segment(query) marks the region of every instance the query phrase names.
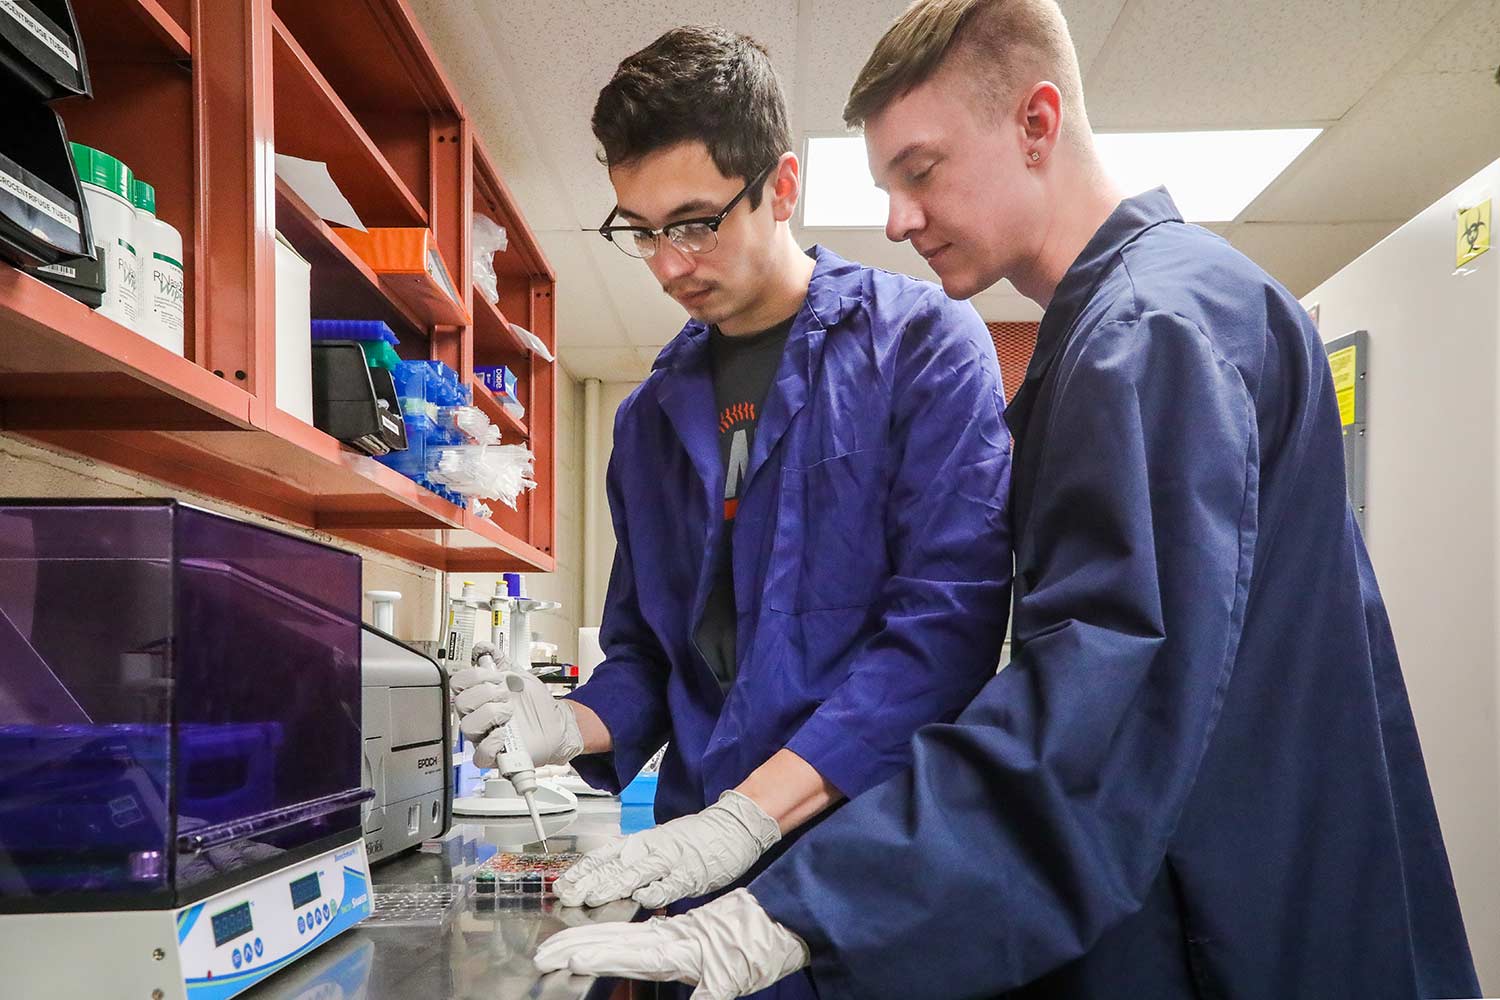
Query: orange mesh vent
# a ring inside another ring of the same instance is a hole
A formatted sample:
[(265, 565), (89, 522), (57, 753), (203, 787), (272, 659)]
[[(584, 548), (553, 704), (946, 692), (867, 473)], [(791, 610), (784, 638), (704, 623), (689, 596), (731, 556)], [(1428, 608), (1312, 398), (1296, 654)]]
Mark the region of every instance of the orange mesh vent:
[(1005, 395), (1007, 402), (1013, 399), (1021, 384), (1034, 349), (1039, 326), (1037, 322), (992, 322), (986, 324), (993, 340), (1001, 367)]

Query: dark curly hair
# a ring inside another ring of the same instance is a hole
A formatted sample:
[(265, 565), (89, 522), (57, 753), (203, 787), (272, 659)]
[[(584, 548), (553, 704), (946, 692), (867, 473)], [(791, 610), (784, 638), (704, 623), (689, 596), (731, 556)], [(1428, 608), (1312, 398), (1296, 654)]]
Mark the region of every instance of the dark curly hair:
[[(610, 82), (601, 90), (592, 115), (592, 130), (603, 148), (598, 159), (607, 166), (626, 164), (653, 152), (687, 141), (701, 140), (722, 175), (750, 180), (792, 147), (784, 94), (766, 50), (750, 37), (717, 27), (686, 26), (672, 29), (621, 62)], [(751, 208), (759, 207), (761, 190), (749, 192)]]

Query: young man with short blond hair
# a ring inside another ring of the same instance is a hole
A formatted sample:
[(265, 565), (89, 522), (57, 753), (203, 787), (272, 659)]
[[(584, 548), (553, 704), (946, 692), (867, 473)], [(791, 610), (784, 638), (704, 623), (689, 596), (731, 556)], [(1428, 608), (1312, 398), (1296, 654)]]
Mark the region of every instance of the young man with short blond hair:
[(1294, 296), (1215, 235), (1184, 223), (1164, 189), (1124, 199), (1106, 178), (1094, 153), (1066, 24), (1053, 0), (918, 0), (879, 44), (851, 94), (845, 118), (865, 128), (873, 176), (890, 193), (889, 237), (909, 241), (931, 261), (950, 296), (966, 298), (1004, 278), (1046, 309), (1026, 379), (1005, 415), (1016, 440), (1012, 526), (1016, 549), (1013, 659), (952, 725), (926, 726), (914, 740), (914, 766), (847, 805), (750, 885), (689, 915), (654, 924), (569, 931), (544, 945), (539, 965), (699, 982), (698, 1000), (729, 1000), (805, 965), (825, 998), (1109, 998), (1468, 997), (1479, 990), (1385, 609), (1347, 499), (1337, 402), (1320, 337)]

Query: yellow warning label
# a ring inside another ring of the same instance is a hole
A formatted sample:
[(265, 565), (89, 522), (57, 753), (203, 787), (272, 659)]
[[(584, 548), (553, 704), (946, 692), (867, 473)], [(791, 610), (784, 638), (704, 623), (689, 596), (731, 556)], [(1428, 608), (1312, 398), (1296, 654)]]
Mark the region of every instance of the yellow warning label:
[(1356, 361), (1356, 347), (1351, 346), (1334, 352), (1328, 355), (1339, 408), (1341, 424), (1346, 427), (1354, 423), (1356, 411), (1355, 406), (1355, 398), (1357, 382)]
[(1456, 254), (1457, 266), (1461, 267), (1488, 251), (1491, 246), (1491, 221), (1492, 201), (1488, 199), (1478, 205), (1459, 212), (1457, 218), (1457, 237)]

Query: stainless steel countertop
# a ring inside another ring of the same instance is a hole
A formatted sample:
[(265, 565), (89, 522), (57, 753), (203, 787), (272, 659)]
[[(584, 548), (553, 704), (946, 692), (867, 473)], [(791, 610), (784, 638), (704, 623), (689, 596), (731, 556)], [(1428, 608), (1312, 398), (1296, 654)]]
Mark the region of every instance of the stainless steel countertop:
[[(441, 927), (355, 927), (247, 992), (239, 1000), (571, 1000), (607, 995), (607, 986), (589, 978), (556, 973), (541, 977), (531, 960), (539, 944), (561, 929), (584, 923), (628, 921), (637, 913), (637, 905), (627, 900), (590, 910), (566, 907), (533, 897), (505, 898), (471, 893)], [(482, 824), (462, 822), (444, 842), (442, 855), (414, 852), (372, 867), (374, 884), (468, 883), (475, 869), (496, 850), (522, 850), (535, 841), (529, 820), (501, 819)], [(542, 818), (552, 851), (587, 851), (621, 833), (621, 806), (616, 799), (581, 798), (578, 812)]]

